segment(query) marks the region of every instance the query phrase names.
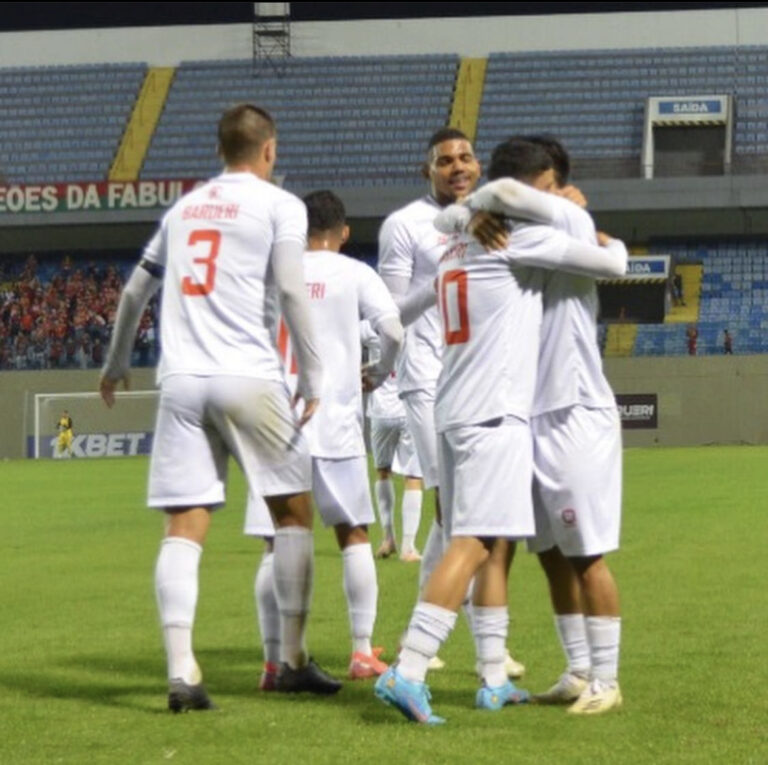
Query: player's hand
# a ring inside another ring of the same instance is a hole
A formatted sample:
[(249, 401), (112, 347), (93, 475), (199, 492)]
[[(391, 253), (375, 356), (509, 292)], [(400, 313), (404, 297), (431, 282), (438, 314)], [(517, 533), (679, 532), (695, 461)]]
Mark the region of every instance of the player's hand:
[(122, 378), (112, 379), (105, 376), (101, 376), (99, 388), (101, 397), (109, 409), (115, 405), (115, 391), (122, 380), (125, 391), (130, 389), (130, 376), (126, 373)]
[(598, 244), (602, 247), (606, 247), (614, 239), (603, 231), (597, 231), (596, 234)]
[(509, 235), (504, 218), (495, 214), (484, 211), (478, 211), (473, 216), (467, 226), (467, 232), (473, 237), (488, 251), (503, 249), (507, 246)]
[(361, 379), (363, 391), (370, 393), (381, 385), (389, 375), (387, 373), (383, 374), (379, 372), (374, 364), (364, 364), (361, 369)]
[[(320, 402), (320, 398), (311, 398), (305, 400), (304, 409), (298, 421), (299, 428), (301, 428), (310, 420), (317, 410)], [(298, 392), (293, 396), (292, 403), (292, 407), (296, 407), (303, 398)]]
[(573, 185), (568, 185), (556, 190), (553, 193), (565, 198), (582, 208), (586, 209), (587, 205), (587, 199), (581, 190), (577, 187)]

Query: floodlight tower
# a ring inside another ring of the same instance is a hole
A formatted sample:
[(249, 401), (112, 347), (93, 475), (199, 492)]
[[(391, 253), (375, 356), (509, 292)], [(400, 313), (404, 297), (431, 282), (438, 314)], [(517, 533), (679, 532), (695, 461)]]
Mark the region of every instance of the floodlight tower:
[(261, 64), (267, 64), (279, 75), (285, 73), (287, 62), (291, 54), (290, 23), (290, 3), (264, 2), (255, 2), (254, 7), (253, 40), (253, 53), (254, 75), (265, 69)]

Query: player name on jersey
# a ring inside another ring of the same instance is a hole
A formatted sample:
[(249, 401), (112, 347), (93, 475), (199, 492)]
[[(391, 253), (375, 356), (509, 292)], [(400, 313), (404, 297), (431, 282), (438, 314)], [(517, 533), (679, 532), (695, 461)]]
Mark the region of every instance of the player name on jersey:
[(202, 204), (200, 205), (191, 205), (183, 208), (182, 217), (185, 220), (191, 219), (214, 220), (233, 220), (238, 217), (240, 206), (237, 204)]

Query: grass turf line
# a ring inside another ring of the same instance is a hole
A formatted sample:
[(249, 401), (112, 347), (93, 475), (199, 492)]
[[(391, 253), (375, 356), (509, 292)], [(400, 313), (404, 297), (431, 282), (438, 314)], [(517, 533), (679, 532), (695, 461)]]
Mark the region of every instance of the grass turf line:
[[(261, 544), (241, 535), (244, 500), (243, 479), (233, 470), (228, 508), (216, 516), (203, 558), (195, 644), (207, 685), (221, 711), (173, 716), (165, 710), (165, 666), (152, 589), (152, 572), (162, 526), (159, 516), (143, 508), (147, 466), (144, 459), (0, 462), (5, 528), (0, 558), (3, 628), (0, 632), (0, 763), (278, 762), (305, 759), (313, 763), (364, 762), (473, 762), (499, 756), (521, 762), (763, 762), (768, 760), (768, 669), (762, 659), (768, 620), (765, 607), (766, 469), (768, 449), (749, 447), (699, 449), (627, 450), (625, 462), (625, 505), (621, 552), (610, 559), (621, 589), (624, 620), (620, 676), (626, 704), (621, 712), (594, 719), (570, 719), (561, 708), (509, 708), (495, 714), (474, 711), (473, 648), (463, 619), (442, 653), (448, 669), (430, 676), (435, 711), (448, 718), (447, 726), (428, 730), (408, 723), (373, 698), (370, 682), (350, 683), (333, 699), (275, 697), (256, 691), (260, 657), (251, 592)], [(531, 556), (520, 550), (512, 572), (510, 591), (513, 653), (529, 667), (524, 686), (538, 692), (553, 682), (564, 664), (554, 634), (543, 578)], [(343, 676), (349, 656), (348, 624), (341, 582), (341, 562), (330, 532), (316, 526), (316, 584), (309, 639), (314, 656), (331, 671)], [(378, 562), (380, 601), (375, 641), (391, 655), (413, 606), (418, 568), (391, 560)], [(428, 508), (422, 526), (422, 541), (432, 511)]]

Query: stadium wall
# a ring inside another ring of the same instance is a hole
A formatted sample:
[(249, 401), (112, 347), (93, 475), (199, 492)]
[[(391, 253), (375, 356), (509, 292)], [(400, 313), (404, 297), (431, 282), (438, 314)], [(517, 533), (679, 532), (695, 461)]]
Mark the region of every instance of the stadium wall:
[[(294, 22), (291, 26), (292, 53), (296, 56), (317, 56), (452, 53), (470, 57), (485, 56), (491, 51), (605, 49), (723, 45), (763, 45), (768, 18), (768, 8), (735, 8), (722, 10), (481, 17), (437, 19), (392, 19), (357, 21)], [(42, 31), (8, 32), (0, 35), (0, 67), (131, 62), (145, 62), (152, 66), (174, 66), (184, 60), (212, 60), (246, 58), (252, 56), (252, 24), (216, 24), (203, 26), (197, 25)]]
[[(26, 439), (33, 431), (33, 395), (39, 393), (92, 392), (98, 390), (99, 370), (89, 370), (49, 370), (42, 372), (3, 372), (0, 376), (0, 418), (4, 424), (4, 431), (0, 443), (0, 459), (26, 457)], [(133, 369), (131, 376), (131, 387), (135, 390), (149, 390), (155, 387), (155, 369)], [(105, 423), (110, 413), (101, 402), (94, 400), (93, 405), (103, 408)], [(73, 427), (77, 435), (77, 421)]]
[[(655, 395), (658, 401), (658, 427), (653, 429), (624, 430), (625, 446), (676, 446), (722, 444), (768, 444), (768, 355), (758, 356), (630, 358), (605, 359), (605, 369), (616, 393)], [(5, 372), (1, 377), (0, 416), (6, 427), (0, 443), (0, 458), (19, 458), (25, 456), (25, 407), (31, 418), (31, 402), (26, 401), (26, 394), (97, 390), (98, 374), (95, 370), (81, 371)], [(154, 388), (154, 369), (135, 369), (132, 374), (132, 389), (143, 390)], [(105, 421), (110, 414), (104, 409)]]
[(617, 394), (656, 394), (658, 401), (658, 427), (653, 429), (624, 430), (625, 446), (678, 446), (724, 444), (768, 444), (768, 355), (757, 356), (622, 358), (605, 359), (606, 374)]

